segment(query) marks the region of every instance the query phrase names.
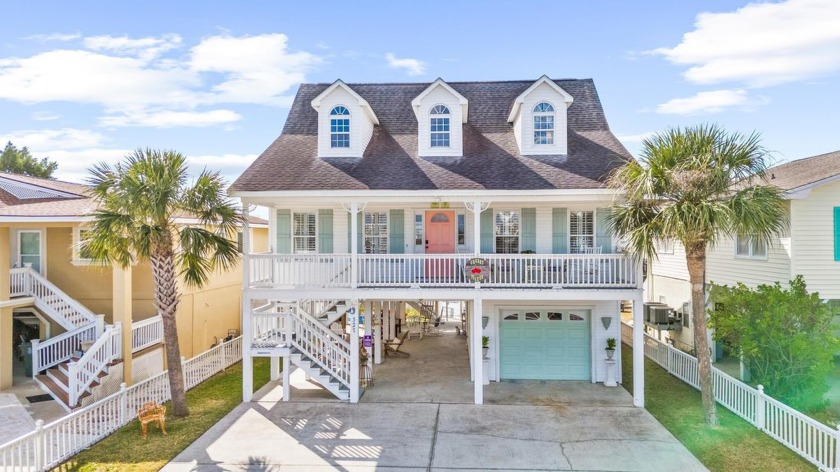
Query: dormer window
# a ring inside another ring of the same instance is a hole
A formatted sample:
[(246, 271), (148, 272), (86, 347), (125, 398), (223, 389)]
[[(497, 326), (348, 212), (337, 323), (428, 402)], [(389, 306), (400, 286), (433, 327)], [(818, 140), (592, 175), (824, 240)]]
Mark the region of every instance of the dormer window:
[(340, 105), (333, 108), (330, 113), (330, 142), (331, 148), (350, 148), (350, 111), (345, 107)]
[(450, 112), (449, 108), (443, 105), (437, 105), (430, 111), (430, 135), (431, 139), (430, 143), (431, 147), (450, 147)]
[(534, 134), (534, 145), (554, 145), (554, 107), (550, 104), (546, 102), (541, 102), (536, 105), (533, 110)]

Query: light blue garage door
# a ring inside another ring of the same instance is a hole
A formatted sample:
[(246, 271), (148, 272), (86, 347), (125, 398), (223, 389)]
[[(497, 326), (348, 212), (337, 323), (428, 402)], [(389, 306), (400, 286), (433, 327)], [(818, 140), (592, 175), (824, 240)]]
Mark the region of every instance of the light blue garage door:
[(535, 311), (519, 311), (510, 310), (503, 311), (500, 323), (500, 373), (502, 379), (584, 380), (591, 380), (590, 371), (590, 325), (588, 312), (579, 310)]

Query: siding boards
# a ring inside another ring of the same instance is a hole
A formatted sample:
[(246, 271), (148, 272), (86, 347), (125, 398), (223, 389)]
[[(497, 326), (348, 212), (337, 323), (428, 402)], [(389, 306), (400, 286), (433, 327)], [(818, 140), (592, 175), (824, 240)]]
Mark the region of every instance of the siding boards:
[(802, 200), (791, 200), (791, 231), (793, 262), (791, 273), (803, 275), (809, 291), (818, 291), (822, 299), (840, 299), (840, 262), (835, 260), (835, 248), (837, 244), (835, 233), (836, 226), (835, 217), (840, 201), (840, 182), (833, 182), (813, 189), (807, 198)]

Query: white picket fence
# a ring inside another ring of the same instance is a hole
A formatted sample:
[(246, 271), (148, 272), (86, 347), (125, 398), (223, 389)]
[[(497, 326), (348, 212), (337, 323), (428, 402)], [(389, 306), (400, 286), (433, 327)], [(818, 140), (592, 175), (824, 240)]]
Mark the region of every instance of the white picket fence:
[[(840, 444), (840, 424), (836, 430), (821, 423), (765, 394), (762, 386), (754, 388), (712, 366), (713, 395), (717, 402), (823, 470), (837, 470), (840, 466), (838, 451)], [(644, 339), (644, 352), (647, 357), (676, 377), (699, 390), (699, 372), (697, 358), (645, 334)], [(622, 322), (621, 333), (623, 343), (632, 346), (632, 326)]]
[[(137, 410), (147, 402), (161, 403), (170, 400), (168, 373), (164, 372), (128, 388), (124, 383), (119, 392), (46, 425), (41, 420), (37, 421), (35, 430), (0, 446), (0, 472), (38, 472), (58, 466), (86, 448), (103, 439), (135, 418)], [(229, 342), (221, 344), (189, 360), (183, 361), (186, 389), (190, 389), (242, 359), (242, 340), (241, 336)]]

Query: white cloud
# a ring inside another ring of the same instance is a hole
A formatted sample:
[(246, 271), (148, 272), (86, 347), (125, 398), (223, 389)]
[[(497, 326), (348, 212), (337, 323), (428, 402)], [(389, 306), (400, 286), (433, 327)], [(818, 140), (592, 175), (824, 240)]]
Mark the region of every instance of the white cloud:
[(10, 141), (18, 147), (27, 147), (32, 151), (48, 149), (53, 150), (66, 150), (95, 147), (100, 145), (105, 139), (101, 133), (88, 130), (71, 128), (64, 128), (60, 129), (32, 130), (23, 130), (13, 131), (0, 136), (0, 141), (4, 144)]
[(423, 61), (412, 58), (398, 58), (392, 53), (387, 53), (386, 56), (387, 61), (390, 68), (399, 69), (403, 69), (407, 72), (409, 76), (415, 76), (423, 74), (426, 69), (426, 65)]
[(142, 126), (164, 128), (177, 126), (192, 127), (206, 127), (235, 122), (241, 119), (241, 115), (230, 110), (219, 109), (204, 112), (194, 111), (161, 111), (157, 112), (137, 111), (129, 111), (118, 115), (100, 116), (99, 123), (105, 126)]
[(767, 98), (753, 98), (744, 90), (716, 90), (710, 91), (700, 92), (691, 97), (683, 98), (676, 98), (662, 104), (658, 105), (656, 111), (661, 114), (670, 114), (685, 115), (707, 113), (716, 113), (731, 108), (751, 109), (756, 106), (766, 104)]
[(620, 134), (616, 136), (622, 143), (640, 143), (646, 139), (651, 137), (655, 134), (654, 130), (642, 133), (636, 134)]
[(32, 114), (30, 118), (35, 121), (51, 121), (59, 119), (61, 116), (55, 113), (47, 111), (39, 111)]
[(81, 38), (81, 33), (53, 33), (51, 34), (39, 34), (27, 36), (25, 39), (27, 39), (43, 43), (52, 41), (65, 42), (73, 41)]
[(719, 13), (702, 13), (697, 16), (694, 30), (683, 35), (682, 41), (675, 47), (654, 49), (651, 53), (659, 55), (676, 64), (690, 66), (684, 75), (691, 83), (710, 84), (730, 81), (739, 82), (751, 87), (762, 87), (826, 75), (840, 70), (840, 3), (836, 0), (789, 0), (778, 3), (763, 2), (749, 4), (733, 12)]
[(229, 110), (201, 110), (205, 106), (223, 104), (256, 104), (286, 107), (292, 99), (286, 93), (322, 60), (309, 52), (289, 52), (287, 36), (281, 34), (235, 37), (224, 34), (205, 38), (191, 48), (185, 59), (169, 56), (184, 43), (180, 36), (171, 34), (157, 37), (136, 38), (105, 36), (82, 37), (81, 47), (52, 49), (27, 57), (0, 57), (0, 99), (26, 103), (63, 101), (101, 105), (105, 114), (100, 120), (112, 126), (142, 125), (153, 126), (209, 126), (215, 124), (228, 124), (242, 117)]

